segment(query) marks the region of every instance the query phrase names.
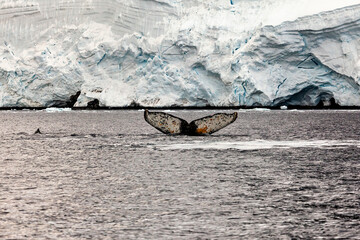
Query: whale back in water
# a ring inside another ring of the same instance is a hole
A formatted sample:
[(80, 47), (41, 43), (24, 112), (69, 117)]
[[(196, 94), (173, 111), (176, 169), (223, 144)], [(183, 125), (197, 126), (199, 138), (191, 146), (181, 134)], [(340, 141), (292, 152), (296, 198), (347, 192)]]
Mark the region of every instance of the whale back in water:
[(152, 126), (162, 132), (166, 134), (175, 135), (206, 135), (211, 134), (225, 127), (234, 122), (237, 118), (237, 112), (231, 114), (223, 113), (219, 113), (209, 116), (204, 117), (193, 121), (189, 124), (187, 121), (167, 113), (159, 112), (150, 112), (147, 110), (145, 110), (144, 117), (146, 121)]

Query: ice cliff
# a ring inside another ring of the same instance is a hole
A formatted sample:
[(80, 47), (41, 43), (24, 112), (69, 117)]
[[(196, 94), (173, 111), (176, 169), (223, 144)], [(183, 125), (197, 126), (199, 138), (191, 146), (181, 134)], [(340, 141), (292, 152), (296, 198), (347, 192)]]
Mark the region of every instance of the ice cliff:
[(211, 0), (56, 0), (38, 0), (34, 1), (12, 0), (0, 0), (0, 107), (19, 107), (86, 106), (97, 98), (101, 106), (236, 106), (270, 106), (297, 105), (314, 106), (320, 104), (329, 104), (332, 100), (343, 106), (360, 105), (360, 1), (328, 1), (324, 4), (316, 4), (312, 1), (274, 0), (231, 0), (227, 1)]

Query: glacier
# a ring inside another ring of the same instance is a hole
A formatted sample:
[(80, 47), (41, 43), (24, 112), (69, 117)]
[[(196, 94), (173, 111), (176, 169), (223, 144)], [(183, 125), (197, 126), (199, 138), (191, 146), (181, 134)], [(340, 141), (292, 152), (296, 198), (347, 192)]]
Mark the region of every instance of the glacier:
[(337, 104), (344, 106), (360, 106), (360, 1), (349, 0), (333, 1), (285, 0), (231, 0), (227, 1), (209, 0), (55, 0), (0, 0), (0, 107), (84, 107), (94, 105), (105, 107), (122, 107), (141, 106), (145, 107), (268, 106), (313, 106)]

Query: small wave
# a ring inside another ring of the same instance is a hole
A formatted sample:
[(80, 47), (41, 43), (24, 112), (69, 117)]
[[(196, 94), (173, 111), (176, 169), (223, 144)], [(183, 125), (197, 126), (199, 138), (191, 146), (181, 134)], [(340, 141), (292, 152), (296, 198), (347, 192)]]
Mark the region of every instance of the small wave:
[(208, 149), (223, 150), (230, 149), (234, 149), (246, 151), (253, 150), (278, 149), (303, 148), (319, 148), (326, 149), (341, 148), (356, 147), (360, 148), (360, 141), (354, 140), (309, 140), (287, 141), (275, 141), (257, 140), (252, 141), (236, 141), (238, 142), (220, 141), (219, 142), (195, 141), (190, 143), (186, 143), (166, 145), (158, 145), (156, 149), (165, 150), (175, 150)]
[(272, 110), (268, 108), (254, 108), (250, 109), (240, 109), (246, 112), (252, 111), (261, 112), (267, 112)]
[(45, 111), (48, 112), (52, 113), (53, 112), (68, 112), (73, 110), (70, 108), (46, 108)]

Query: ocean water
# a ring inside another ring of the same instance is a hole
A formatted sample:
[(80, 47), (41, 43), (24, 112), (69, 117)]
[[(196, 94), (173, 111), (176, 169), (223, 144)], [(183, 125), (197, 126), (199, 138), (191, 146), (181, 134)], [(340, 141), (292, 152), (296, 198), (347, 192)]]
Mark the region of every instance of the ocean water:
[[(60, 111), (53, 109), (46, 111), (0, 111), (0, 239), (335, 239), (360, 239), (360, 111), (274, 111), (240, 110), (238, 120), (231, 125), (210, 136), (166, 136), (150, 126), (143, 119), (143, 111)], [(190, 120), (215, 113), (215, 111), (171, 111), (171, 114)], [(39, 127), (42, 134), (33, 134)]]

